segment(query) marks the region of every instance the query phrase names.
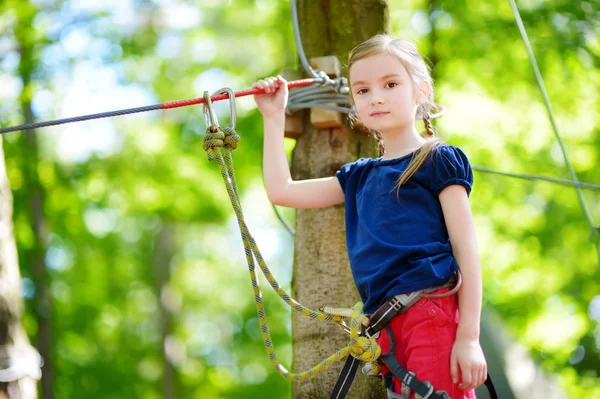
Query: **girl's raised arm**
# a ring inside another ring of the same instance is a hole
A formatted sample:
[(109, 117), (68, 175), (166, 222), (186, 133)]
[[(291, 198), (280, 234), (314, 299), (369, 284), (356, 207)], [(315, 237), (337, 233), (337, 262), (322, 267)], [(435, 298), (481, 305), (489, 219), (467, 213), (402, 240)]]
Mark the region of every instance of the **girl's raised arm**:
[(298, 208), (313, 208), (326, 207), (344, 202), (344, 193), (339, 182), (335, 176), (330, 177), (297, 181), (292, 180), (284, 148), (284, 133), (285, 117), (284, 110), (288, 94), (287, 83), (281, 76), (275, 78), (268, 78), (257, 82), (251, 87), (264, 89), (266, 94), (254, 95), (255, 100), (264, 120), (264, 139), (263, 172), (268, 198), (275, 205)]

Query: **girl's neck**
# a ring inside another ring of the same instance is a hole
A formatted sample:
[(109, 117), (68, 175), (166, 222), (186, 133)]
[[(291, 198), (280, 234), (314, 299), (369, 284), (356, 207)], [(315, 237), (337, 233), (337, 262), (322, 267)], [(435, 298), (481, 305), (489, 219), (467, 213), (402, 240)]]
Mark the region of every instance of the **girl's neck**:
[(427, 141), (418, 133), (414, 127), (403, 132), (381, 132), (385, 146), (385, 154), (382, 159), (392, 159), (401, 157), (410, 153), (418, 149)]

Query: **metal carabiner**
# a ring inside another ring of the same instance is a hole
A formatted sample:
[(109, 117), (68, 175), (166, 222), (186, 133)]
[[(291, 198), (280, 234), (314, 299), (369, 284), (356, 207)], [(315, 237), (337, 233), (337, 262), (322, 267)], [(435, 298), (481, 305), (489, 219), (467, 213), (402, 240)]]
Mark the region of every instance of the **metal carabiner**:
[(231, 88), (227, 87), (225, 87), (213, 93), (213, 96), (221, 94), (227, 94), (228, 96), (230, 107), (230, 125), (231, 127), (235, 132), (236, 128), (236, 115), (235, 94)]
[(206, 124), (209, 130), (214, 133), (218, 130), (219, 126), (218, 119), (212, 105), (211, 98), (208, 91), (204, 91), (203, 95), (205, 102), (203, 105), (203, 112)]

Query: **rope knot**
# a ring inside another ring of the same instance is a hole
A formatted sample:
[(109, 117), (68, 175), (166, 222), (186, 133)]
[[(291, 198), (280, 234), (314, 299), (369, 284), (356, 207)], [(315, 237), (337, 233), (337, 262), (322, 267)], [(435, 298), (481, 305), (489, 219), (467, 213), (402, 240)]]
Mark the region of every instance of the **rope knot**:
[(207, 157), (210, 162), (215, 158), (215, 153), (219, 148), (224, 146), (225, 134), (222, 130), (218, 130), (215, 132), (210, 131), (208, 128), (204, 137), (203, 146), (204, 150), (207, 152)]
[(232, 150), (236, 149), (240, 140), (240, 137), (231, 126), (228, 126), (224, 128), (225, 135), (224, 140), (224, 146), (226, 149), (230, 149)]
[(380, 357), (381, 353), (381, 349), (374, 339), (370, 338), (363, 337), (359, 337), (353, 344), (350, 349), (350, 352), (352, 356), (362, 361), (367, 362), (374, 362)]

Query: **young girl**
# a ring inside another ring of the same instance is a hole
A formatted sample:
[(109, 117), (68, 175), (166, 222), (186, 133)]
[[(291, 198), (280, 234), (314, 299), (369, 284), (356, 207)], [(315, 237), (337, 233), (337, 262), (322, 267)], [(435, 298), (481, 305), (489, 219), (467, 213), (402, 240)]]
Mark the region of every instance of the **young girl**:
[[(468, 159), (460, 149), (444, 144), (435, 137), (429, 114), (433, 103), (433, 85), (427, 66), (413, 44), (384, 35), (378, 35), (355, 47), (348, 56), (349, 84), (358, 123), (367, 128), (377, 138), (383, 157), (362, 159), (343, 166), (335, 176), (301, 181), (292, 181), (284, 150), (284, 108), (288, 97), (287, 82), (279, 76), (258, 81), (253, 87), (264, 89), (265, 93), (254, 97), (264, 120), (264, 155), (264, 177), (269, 200), (277, 205), (299, 208), (311, 208), (331, 206), (345, 201), (347, 244), (353, 277), (363, 302), (365, 314), (371, 314), (395, 295), (441, 286), (460, 268), (463, 280), (457, 296), (422, 298), (405, 312), (394, 317), (377, 339), (383, 354), (395, 345), (394, 358), (421, 381), (429, 381), (436, 391), (446, 391), (452, 399), (475, 398), (474, 389), (485, 381), (487, 373), (486, 361), (479, 343), (482, 288), (480, 268), (472, 216), (468, 198), (474, 180)], [(402, 382), (394, 377), (388, 391), (389, 397), (402, 398)], [(423, 119), (427, 131), (422, 136), (415, 128), (415, 118)], [(394, 345), (390, 345), (389, 331), (393, 333)], [(390, 372), (383, 366), (384, 375)]]

